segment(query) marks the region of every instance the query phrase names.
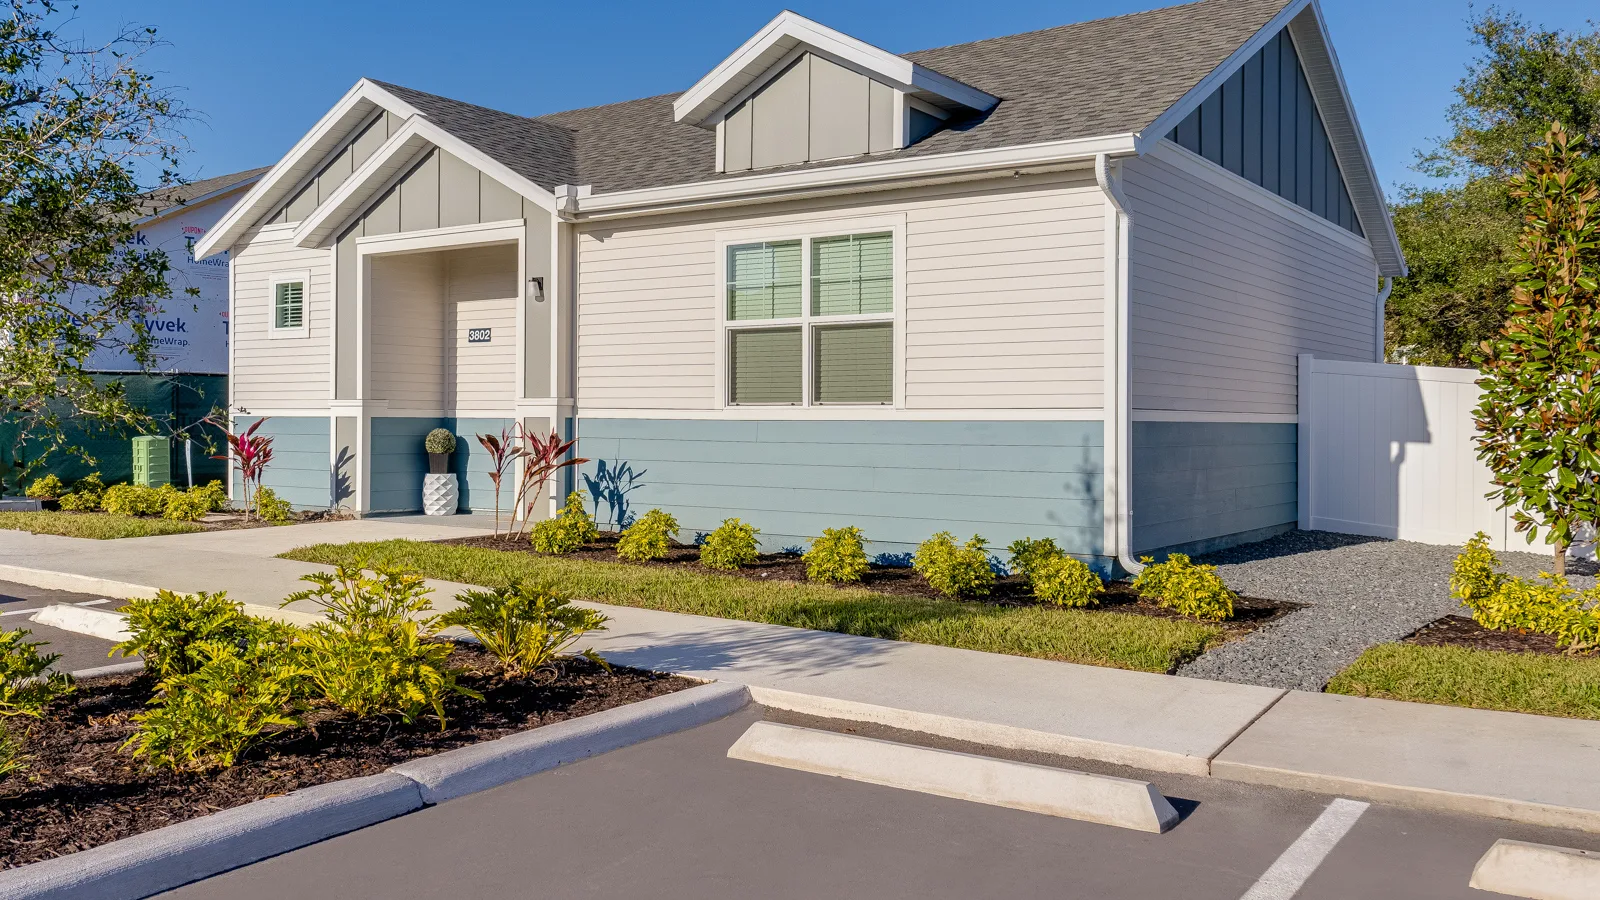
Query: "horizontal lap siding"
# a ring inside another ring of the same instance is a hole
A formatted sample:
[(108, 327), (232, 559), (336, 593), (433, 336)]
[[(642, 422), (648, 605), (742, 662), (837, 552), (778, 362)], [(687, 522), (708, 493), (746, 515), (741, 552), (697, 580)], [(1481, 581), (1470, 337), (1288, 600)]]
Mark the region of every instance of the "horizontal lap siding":
[(1222, 539), (1292, 524), (1297, 520), (1297, 432), (1294, 424), (1198, 422), (1134, 422), (1133, 427), (1133, 544), (1137, 553), (1175, 547), (1201, 550), (1233, 543)]
[(1060, 175), (866, 195), (850, 206), (834, 200), (637, 226), (590, 229), (580, 238), (579, 398), (589, 408), (716, 409), (717, 233), (791, 225), (809, 231), (825, 220), (899, 213), (906, 215), (906, 406), (916, 409), (1026, 408), (1099, 408), (1103, 399), (1102, 328), (1104, 256), (1103, 196), (1088, 178)]
[(1376, 270), (1371, 252), (1222, 189), (1152, 156), (1124, 163), (1133, 219), (1131, 260), (1133, 396), (1134, 408), (1224, 413), (1295, 414), (1297, 353), (1313, 353), (1322, 358), (1369, 361), (1374, 354)]
[[(330, 452), (331, 431), (329, 417), (266, 417), (256, 434), (272, 438), (272, 461), (264, 468), (262, 484), (298, 508), (328, 508), (331, 504), (332, 466)], [(257, 417), (234, 418), (233, 426), (239, 433), (261, 419)], [(243, 499), (242, 486), (236, 469), (234, 475), (234, 497)]]
[(441, 413), (444, 407), (446, 374), (446, 316), (443, 261), (437, 252), (382, 257), (371, 260), (370, 348), (372, 353), (370, 391), (372, 398), (389, 401), (389, 407)]
[[(513, 427), (514, 420), (509, 418), (460, 418), (446, 421), (445, 426), (457, 435), (457, 448), (452, 461), (452, 471), (457, 472), (460, 489), (460, 509), (464, 512), (492, 513), (495, 509), (495, 488), (489, 474), (492, 466), (488, 451), (478, 440), (478, 435), (491, 435), (497, 437), (505, 430)], [(503, 516), (508, 515), (513, 504), (512, 490), (515, 466), (508, 468), (502, 479), (499, 508)]]
[(413, 512), (422, 510), (422, 481), (429, 468), (423, 441), (428, 431), (445, 424), (442, 419), (430, 417), (373, 417), (371, 421), (370, 480), (369, 504), (371, 512)]
[[(234, 403), (245, 407), (272, 408), (326, 407), (329, 397), (331, 321), (331, 265), (328, 251), (302, 249), (284, 241), (256, 241), (237, 249), (231, 263), (234, 286), (233, 307), (230, 322), (233, 361), (231, 390)], [(311, 275), (304, 302), (309, 334), (305, 337), (272, 338), (269, 333), (273, 301), (270, 285), (274, 273), (307, 272)]]
[[(514, 245), (456, 250), (446, 255), (448, 270), (447, 295), (451, 317), (450, 397), (452, 410), (509, 411), (515, 401), (516, 345), (517, 262)], [(489, 343), (468, 343), (468, 331), (475, 328), (490, 328)]]
[(656, 419), (583, 419), (579, 423), (580, 451), (592, 461), (583, 467), (583, 476), (597, 476), (599, 468), (634, 472), (636, 486), (625, 498), (626, 511), (634, 516), (656, 506), (674, 513), (687, 532), (706, 532), (734, 515), (759, 527), (769, 548), (804, 543), (827, 527), (858, 525), (881, 552), (903, 552), (940, 530), (952, 530), (964, 539), (977, 531), (999, 547), (1021, 536), (1052, 537), (1070, 552), (1096, 556), (1102, 547), (1102, 425), (1098, 422), (744, 422)]

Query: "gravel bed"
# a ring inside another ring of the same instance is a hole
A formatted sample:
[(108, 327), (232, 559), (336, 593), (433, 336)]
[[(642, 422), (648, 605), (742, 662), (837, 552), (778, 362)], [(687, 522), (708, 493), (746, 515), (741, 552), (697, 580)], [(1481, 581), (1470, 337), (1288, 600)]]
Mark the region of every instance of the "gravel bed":
[[(1452, 563), (1460, 548), (1313, 531), (1293, 531), (1265, 541), (1210, 554), (1200, 560), (1217, 565), (1226, 583), (1240, 594), (1307, 604), (1275, 624), (1213, 650), (1181, 669), (1178, 675), (1317, 692), (1329, 679), (1371, 646), (1400, 639), (1432, 621), (1461, 610), (1447, 588)], [(1550, 556), (1542, 553), (1499, 552), (1505, 570), (1529, 577), (1549, 568)], [(1593, 562), (1568, 561), (1568, 578), (1579, 590), (1595, 586)]]

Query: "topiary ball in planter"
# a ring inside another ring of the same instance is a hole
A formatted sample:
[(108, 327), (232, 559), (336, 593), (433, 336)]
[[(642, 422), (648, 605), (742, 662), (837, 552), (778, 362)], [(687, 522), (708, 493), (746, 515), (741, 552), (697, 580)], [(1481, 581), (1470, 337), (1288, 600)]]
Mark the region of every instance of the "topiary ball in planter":
[(424, 448), (429, 457), (429, 474), (446, 474), (449, 470), (448, 463), (449, 457), (456, 450), (456, 438), (449, 430), (442, 428), (435, 428), (428, 433), (424, 440)]

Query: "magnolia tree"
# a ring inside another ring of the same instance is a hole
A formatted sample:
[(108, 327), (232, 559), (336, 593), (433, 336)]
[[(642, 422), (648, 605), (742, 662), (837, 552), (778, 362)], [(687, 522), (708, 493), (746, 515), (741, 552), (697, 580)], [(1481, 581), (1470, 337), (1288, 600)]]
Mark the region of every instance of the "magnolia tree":
[(1511, 510), (1516, 529), (1532, 542), (1537, 532), (1554, 548), (1553, 574), (1564, 575), (1566, 553), (1583, 524), (1600, 521), (1600, 375), (1600, 317), (1596, 310), (1600, 269), (1600, 189), (1581, 169), (1585, 149), (1556, 123), (1541, 148), (1511, 182), (1512, 196), (1520, 202), (1524, 223), (1519, 245), (1523, 261), (1511, 270), (1518, 280), (1505, 324), (1496, 340), (1483, 342), (1479, 356), (1481, 400), (1476, 412), (1479, 456), (1493, 471), (1495, 488), (1489, 495)]

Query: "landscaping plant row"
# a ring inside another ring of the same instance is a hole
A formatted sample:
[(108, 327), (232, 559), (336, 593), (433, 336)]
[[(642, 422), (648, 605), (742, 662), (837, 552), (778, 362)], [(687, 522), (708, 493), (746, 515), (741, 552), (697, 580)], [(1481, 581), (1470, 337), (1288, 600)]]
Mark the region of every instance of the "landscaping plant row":
[[(27, 497), (54, 502), (61, 510), (73, 512), (100, 512), (129, 516), (149, 516), (178, 521), (200, 521), (210, 513), (228, 509), (229, 501), (225, 485), (216, 480), (182, 490), (170, 484), (154, 487), (125, 483), (104, 485), (98, 473), (91, 473), (68, 487), (53, 473), (32, 481), (26, 490)], [(268, 488), (258, 488), (254, 496), (255, 512), (262, 520), (275, 524), (285, 524), (293, 520), (292, 506)]]
[[(1237, 597), (1223, 582), (1214, 566), (1194, 564), (1186, 555), (1173, 554), (1162, 564), (1146, 558), (1146, 567), (1131, 584), (1137, 592), (1182, 615), (1214, 621), (1231, 619)], [(1037, 600), (1061, 607), (1081, 608), (1098, 604), (1106, 584), (1089, 565), (1063, 552), (1052, 539), (1020, 538), (1009, 545), (1009, 570), (1024, 577)], [(969, 599), (987, 597), (993, 590), (1000, 567), (981, 534), (959, 543), (950, 532), (939, 532), (920, 544), (911, 565), (941, 596)], [(859, 583), (872, 567), (865, 549), (866, 537), (859, 527), (826, 528), (802, 555), (808, 580), (832, 584)], [(573, 492), (557, 515), (536, 524), (529, 535), (532, 550), (557, 556), (574, 553), (597, 539), (600, 533), (582, 492)], [(737, 518), (730, 518), (699, 540), (699, 562), (708, 569), (732, 572), (755, 563), (759, 556), (759, 529)], [(629, 562), (652, 562), (668, 557), (681, 526), (672, 514), (653, 508), (622, 530), (616, 545), (616, 557)]]

